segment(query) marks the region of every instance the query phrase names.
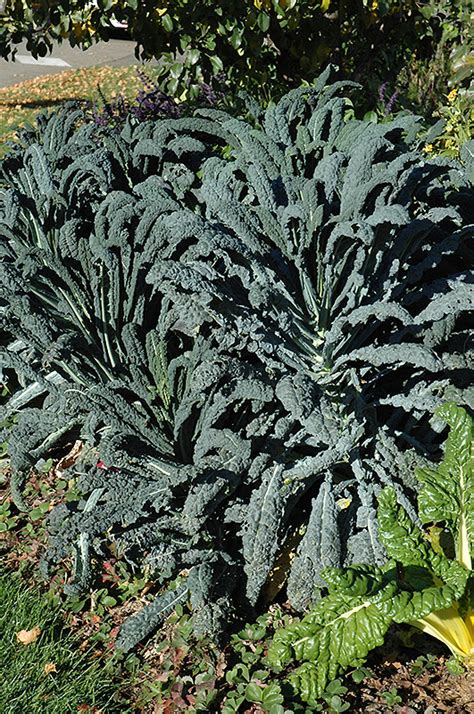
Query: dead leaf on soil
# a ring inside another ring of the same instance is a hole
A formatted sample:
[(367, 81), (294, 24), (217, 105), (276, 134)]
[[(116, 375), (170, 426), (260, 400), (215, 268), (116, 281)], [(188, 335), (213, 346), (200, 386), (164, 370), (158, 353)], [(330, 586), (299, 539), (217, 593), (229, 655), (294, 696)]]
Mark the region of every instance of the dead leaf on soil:
[(68, 454), (61, 458), (56, 465), (53, 470), (53, 475), (57, 478), (62, 476), (62, 472), (66, 469), (75, 464), (78, 459), (83, 448), (83, 441), (77, 440), (72, 447)]
[(225, 654), (222, 651), (218, 656), (216, 664), (215, 673), (216, 679), (220, 679), (224, 676), (227, 665), (226, 658)]
[(28, 645), (36, 641), (41, 633), (41, 627), (37, 626), (30, 630), (22, 630), (16, 633), (16, 637), (18, 641), (24, 645)]

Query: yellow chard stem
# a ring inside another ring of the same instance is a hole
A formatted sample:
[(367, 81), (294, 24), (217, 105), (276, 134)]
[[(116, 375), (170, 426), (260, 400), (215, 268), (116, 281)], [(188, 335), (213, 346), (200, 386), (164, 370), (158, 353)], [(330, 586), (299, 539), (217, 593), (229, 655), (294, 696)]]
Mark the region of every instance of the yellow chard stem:
[(418, 620), (411, 621), (410, 624), (427, 633), (444, 643), (450, 649), (452, 653), (465, 659), (474, 656), (474, 629), (472, 621), (472, 617), (469, 613), (465, 620), (460, 616), (457, 604), (430, 614), (425, 617)]
[[(459, 522), (458, 541), (456, 545), (456, 554), (457, 560), (469, 570), (472, 570), (472, 563), (470, 551), (471, 545), (468, 535), (467, 524), (466, 509), (461, 507)], [(460, 493), (464, 494), (466, 490), (466, 487), (463, 469), (460, 469)]]

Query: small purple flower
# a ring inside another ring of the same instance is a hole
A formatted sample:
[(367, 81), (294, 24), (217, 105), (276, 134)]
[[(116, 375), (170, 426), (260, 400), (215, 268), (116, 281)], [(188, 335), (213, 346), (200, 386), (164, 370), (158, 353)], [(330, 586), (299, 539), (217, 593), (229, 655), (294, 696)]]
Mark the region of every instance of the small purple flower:
[(385, 92), (388, 85), (388, 84), (387, 80), (379, 86), (378, 95), (379, 102), (382, 104), (385, 104)]
[(166, 116), (177, 117), (181, 116), (181, 110), (173, 98), (165, 93), (154, 85), (152, 89), (148, 88), (148, 90), (144, 89), (139, 92), (131, 109), (131, 113), (140, 121)]
[(385, 106), (384, 114), (385, 116), (389, 115), (392, 111), (397, 99), (399, 93), (396, 89), (389, 99)]
[[(138, 93), (133, 101), (129, 101), (122, 94), (112, 100), (108, 101), (99, 86), (98, 91), (101, 101), (101, 107), (94, 103), (91, 108), (94, 123), (99, 127), (110, 127), (120, 130), (129, 115), (140, 121), (145, 121), (165, 117), (179, 117), (183, 115), (190, 103), (178, 104), (173, 97), (165, 93), (153, 79), (144, 72), (141, 68), (137, 68), (137, 74), (142, 83), (142, 88)], [(198, 98), (191, 105), (199, 104), (212, 107), (218, 105), (225, 97), (226, 88), (223, 76), (217, 76), (209, 83), (201, 83)]]

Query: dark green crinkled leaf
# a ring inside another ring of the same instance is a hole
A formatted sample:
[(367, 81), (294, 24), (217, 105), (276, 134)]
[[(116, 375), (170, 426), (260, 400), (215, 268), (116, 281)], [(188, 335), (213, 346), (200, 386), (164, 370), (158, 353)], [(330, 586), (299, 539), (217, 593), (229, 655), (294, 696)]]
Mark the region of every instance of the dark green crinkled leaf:
[[(51, 520), (48, 563), (76, 553), (78, 571), (72, 587), (86, 587), (91, 565), (111, 544), (136, 567), (155, 567), (154, 577), (165, 586), (185, 567), (188, 552), (197, 553), (193, 567), (209, 563), (209, 552), (233, 572), (218, 595), (198, 578), (191, 582), (199, 620), (217, 633), (228, 613), (233, 581), (240, 581), (243, 609), (260, 600), (275, 563), (284, 555), (289, 534), (303, 528), (322, 537), (302, 540), (288, 589), (300, 607), (318, 594), (310, 585), (325, 564), (351, 564), (361, 553), (379, 566), (386, 556), (377, 538), (374, 497), (381, 484), (391, 484), (412, 519), (415, 481), (401, 465), (406, 459), (425, 467), (437, 452), (440, 437), (430, 425), (430, 413), (449, 398), (468, 405), (473, 362), (468, 351), (472, 250), (472, 188), (461, 164), (428, 160), (410, 148), (419, 128), (415, 117), (375, 125), (346, 118), (345, 82), (327, 86), (327, 72), (311, 87), (294, 90), (252, 122), (204, 108), (191, 117), (126, 124), (119, 134), (81, 123), (81, 114), (71, 109), (52, 115), (3, 159), (0, 180), (0, 369), (8, 375), (15, 372), (21, 387), (6, 410), (19, 416), (8, 445), (14, 471), (11, 493), (23, 508), (21, 488), (31, 467), (51, 449), (80, 436), (89, 447), (78, 469), (82, 499), (65, 503)], [(322, 483), (327, 507), (310, 510)], [(85, 506), (96, 489), (103, 489), (99, 502), (88, 512)]]

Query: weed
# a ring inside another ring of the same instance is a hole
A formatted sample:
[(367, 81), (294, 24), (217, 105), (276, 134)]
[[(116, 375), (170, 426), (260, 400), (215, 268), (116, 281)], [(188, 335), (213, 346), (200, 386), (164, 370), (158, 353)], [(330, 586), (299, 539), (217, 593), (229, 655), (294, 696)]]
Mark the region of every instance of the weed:
[(438, 659), (435, 655), (431, 654), (423, 655), (418, 657), (411, 663), (410, 668), (411, 673), (415, 676), (418, 676), (427, 671), (433, 670), (437, 665)]
[(402, 703), (402, 699), (398, 693), (396, 687), (390, 688), (392, 689), (381, 692), (381, 696), (385, 703), (390, 706), (394, 706)]

